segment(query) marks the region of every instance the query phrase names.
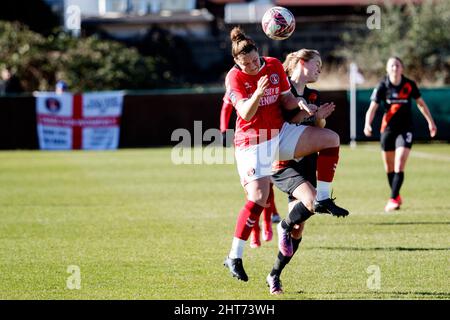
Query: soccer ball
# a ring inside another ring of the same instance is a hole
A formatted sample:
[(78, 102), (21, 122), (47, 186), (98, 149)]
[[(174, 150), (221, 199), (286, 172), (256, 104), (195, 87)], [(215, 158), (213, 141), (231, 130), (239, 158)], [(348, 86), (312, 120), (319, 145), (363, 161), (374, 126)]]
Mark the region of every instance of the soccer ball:
[(266, 11), (262, 19), (262, 28), (265, 34), (270, 38), (276, 40), (284, 40), (291, 36), (295, 29), (295, 19), (292, 13), (287, 9), (283, 7), (278, 6), (270, 8)]

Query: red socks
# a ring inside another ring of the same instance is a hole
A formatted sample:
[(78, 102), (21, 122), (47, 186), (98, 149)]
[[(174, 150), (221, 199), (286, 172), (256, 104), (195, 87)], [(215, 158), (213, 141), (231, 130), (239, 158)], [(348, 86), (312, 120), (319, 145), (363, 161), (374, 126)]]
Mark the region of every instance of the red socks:
[(275, 212), (275, 205), (274, 196), (273, 185), (271, 185), (270, 191), (267, 202), (268, 207), (264, 209), (262, 213), (263, 219), (263, 225), (271, 225), (271, 221), (272, 213)]
[(317, 162), (317, 179), (321, 181), (332, 182), (334, 177), (335, 172), (339, 157), (339, 147), (334, 147), (332, 148), (327, 148), (320, 151)]
[(241, 210), (238, 217), (234, 237), (244, 240), (248, 240), (251, 231), (253, 227), (258, 221), (260, 215), (264, 208), (252, 201), (248, 200), (244, 207)]
[(278, 213), (275, 202), (274, 197), (273, 184), (271, 184), (270, 193), (269, 192), (268, 202), (271, 208), (271, 212), (274, 213)]

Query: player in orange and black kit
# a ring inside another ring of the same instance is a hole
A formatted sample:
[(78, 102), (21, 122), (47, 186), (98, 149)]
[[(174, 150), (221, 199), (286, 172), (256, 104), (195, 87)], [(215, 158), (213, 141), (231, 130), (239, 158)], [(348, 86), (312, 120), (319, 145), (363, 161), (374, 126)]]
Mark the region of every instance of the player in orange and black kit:
[[(316, 201), (317, 194), (316, 190), (317, 184), (317, 169), (318, 153), (313, 153), (302, 158), (285, 161), (274, 161), (272, 181), (279, 189), (288, 194), (289, 212), (299, 201), (314, 207), (317, 213), (329, 213), (336, 216), (348, 216), (348, 211), (335, 205), (327, 192), (323, 192), (323, 199)], [(295, 97), (302, 97), (309, 103), (320, 107), (315, 115), (305, 118), (296, 110), (297, 114), (285, 112), (285, 118), (302, 125), (324, 127), (326, 118), (334, 109), (334, 103), (320, 104), (319, 91), (307, 88), (306, 84), (316, 82), (321, 72), (322, 62), (319, 52), (315, 50), (302, 49), (288, 55), (283, 65), (291, 83), (291, 91)], [(287, 255), (279, 251), (272, 270), (266, 279), (271, 294), (279, 294), (283, 293), (280, 277), (284, 268), (290, 261), (293, 255), (297, 250), (301, 241), (305, 221), (294, 226), (290, 233), (293, 247), (292, 255)], [(319, 173), (319, 179), (323, 183), (329, 179)]]
[[(262, 213), (263, 221), (263, 241), (272, 241), (273, 233), (271, 223), (278, 223), (282, 220), (277, 210), (275, 202), (274, 197), (273, 185), (271, 185), (268, 201), (267, 207), (265, 207)], [(229, 127), (229, 123), (233, 109), (234, 109), (233, 105), (226, 93), (225, 93), (221, 110), (220, 117), (220, 130), (222, 134), (222, 142), (224, 147), (228, 147), (227, 137), (228, 139), (226, 132)], [(261, 246), (261, 229), (258, 220), (254, 226), (251, 232), (250, 237), (250, 245), (253, 249)]]
[(413, 130), (411, 99), (415, 100), (420, 111), (427, 120), (431, 138), (436, 135), (437, 129), (428, 107), (422, 98), (416, 83), (403, 75), (403, 64), (399, 57), (392, 57), (388, 59), (386, 69), (387, 75), (374, 90), (371, 97), (371, 103), (365, 117), (365, 123), (364, 132), (366, 136), (372, 136), (372, 129), (371, 125), (377, 109), (379, 105), (383, 102), (385, 108), (385, 112), (380, 129), (381, 134), (380, 138), (381, 144), (383, 162), (391, 189), (391, 195), (385, 208), (386, 213), (387, 212), (399, 209), (402, 203), (402, 199), (400, 196), (400, 189), (404, 180), (404, 170), (413, 142)]

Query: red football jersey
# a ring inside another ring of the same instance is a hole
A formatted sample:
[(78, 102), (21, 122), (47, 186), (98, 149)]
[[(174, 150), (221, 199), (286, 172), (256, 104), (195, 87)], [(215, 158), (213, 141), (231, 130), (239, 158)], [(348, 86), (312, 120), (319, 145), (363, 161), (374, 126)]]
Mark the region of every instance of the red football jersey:
[(236, 65), (229, 71), (226, 78), (226, 83), (227, 95), (235, 107), (239, 100), (250, 98), (257, 88), (257, 82), (262, 76), (267, 75), (269, 79), (269, 85), (260, 101), (257, 111), (249, 122), (240, 117), (239, 112), (237, 112), (235, 139), (235, 146), (239, 148), (248, 147), (253, 142), (261, 143), (272, 138), (271, 130), (275, 129), (279, 131), (285, 121), (283, 117), (280, 102), (280, 95), (290, 92), (290, 84), (286, 74), (281, 63), (278, 59), (270, 57), (262, 57), (263, 63), (261, 68), (257, 75), (250, 75), (243, 72)]

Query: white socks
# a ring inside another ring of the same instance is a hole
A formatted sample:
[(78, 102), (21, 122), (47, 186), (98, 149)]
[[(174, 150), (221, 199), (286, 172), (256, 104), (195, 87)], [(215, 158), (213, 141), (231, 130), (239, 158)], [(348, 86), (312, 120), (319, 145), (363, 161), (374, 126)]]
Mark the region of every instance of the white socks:
[(234, 236), (231, 249), (229, 254), (229, 258), (231, 259), (242, 258), (245, 245), (246, 241), (235, 237)]
[(317, 195), (316, 197), (318, 201), (324, 200), (330, 198), (331, 182), (317, 181)]

